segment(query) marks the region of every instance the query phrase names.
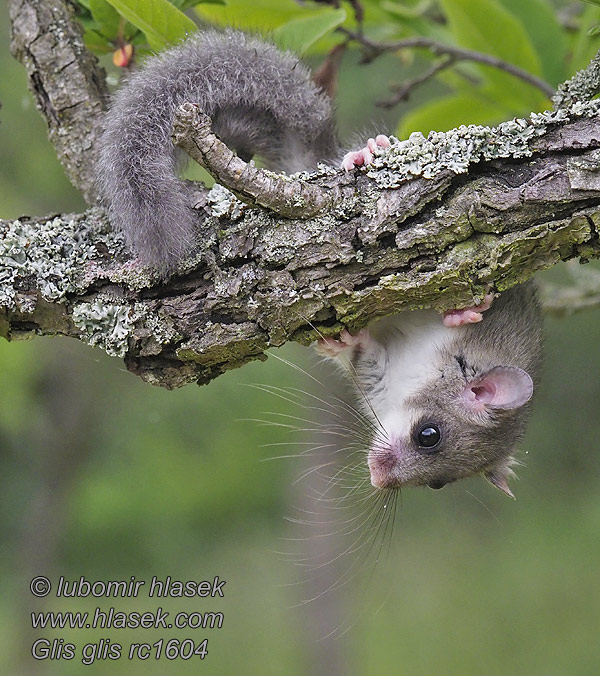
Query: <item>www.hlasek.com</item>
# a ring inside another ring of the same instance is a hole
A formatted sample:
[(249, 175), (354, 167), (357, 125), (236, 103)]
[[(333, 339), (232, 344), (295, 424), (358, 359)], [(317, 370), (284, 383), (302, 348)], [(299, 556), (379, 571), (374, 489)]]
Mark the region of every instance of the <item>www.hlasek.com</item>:
[[(173, 614), (160, 607), (153, 611), (141, 612), (125, 612), (112, 607), (106, 608), (96, 607), (93, 612), (63, 612), (41, 611), (31, 613), (32, 629), (37, 630), (84, 629), (189, 629), (193, 630), (221, 628), (224, 620), (223, 612), (180, 612)], [(36, 660), (71, 660), (79, 656), (83, 664), (88, 665), (100, 660), (116, 660), (121, 658), (145, 660), (149, 659), (186, 660), (206, 658), (208, 650), (208, 639), (161, 639), (152, 643), (134, 641), (124, 646), (109, 638), (103, 638), (95, 642), (85, 643), (78, 652), (78, 646), (61, 638), (48, 639), (40, 637), (33, 642), (31, 653)], [(60, 576), (53, 596), (60, 598), (136, 598), (143, 588), (149, 598), (207, 598), (224, 597), (223, 588), (226, 583), (217, 576), (212, 580), (182, 582), (168, 577), (159, 580), (156, 576), (148, 583), (133, 576), (127, 581), (89, 581), (82, 577), (77, 580), (70, 581)], [(36, 598), (48, 597), (52, 590), (52, 583), (46, 576), (38, 576), (30, 582), (30, 591)]]

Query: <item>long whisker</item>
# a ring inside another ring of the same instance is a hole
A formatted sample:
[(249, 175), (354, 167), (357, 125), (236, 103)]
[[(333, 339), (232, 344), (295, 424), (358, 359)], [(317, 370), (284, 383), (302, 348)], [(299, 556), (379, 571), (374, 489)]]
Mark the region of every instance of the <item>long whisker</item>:
[[(352, 365), (352, 371), (348, 371), (353, 383), (357, 388), (364, 400), (380, 428), (383, 433), (387, 436), (385, 429), (377, 415), (368, 397), (358, 381), (358, 374)], [(325, 385), (311, 374), (301, 367), (278, 355), (271, 353), (272, 356), (298, 371), (315, 382), (326, 390), (328, 389)], [(314, 326), (309, 322), (312, 328), (316, 330)]]
[[(347, 373), (360, 399), (360, 405), (350, 403), (339, 396), (326, 384), (302, 367), (281, 356), (271, 353), (272, 357), (306, 377), (325, 393), (307, 391), (295, 386), (283, 387), (278, 385), (250, 384), (252, 388), (274, 396), (296, 409), (289, 412), (267, 412), (251, 420), (261, 425), (269, 425), (287, 432), (319, 435), (319, 439), (291, 442), (279, 441), (264, 445), (270, 447), (288, 446), (290, 452), (268, 459), (309, 458), (312, 464), (294, 480), (294, 485), (313, 477), (308, 487), (307, 495), (315, 510), (294, 507), (295, 516), (283, 517), (290, 523), (310, 529), (304, 536), (284, 538), (290, 544), (308, 542), (326, 542), (331, 538), (341, 538), (326, 552), (321, 544), (310, 553), (277, 552), (303, 571), (300, 582), (318, 584), (299, 605), (304, 605), (348, 584), (363, 570), (371, 568), (370, 581), (383, 552), (387, 558), (390, 553), (398, 503), (401, 499), (400, 491), (375, 489), (370, 483), (366, 465), (366, 450), (373, 454), (386, 453), (390, 446), (389, 435), (375, 411), (354, 364), (345, 363)], [(335, 580), (326, 580), (332, 576), (327, 571), (335, 571)], [(340, 634), (341, 626), (331, 632)], [(343, 457), (340, 464), (336, 457)]]
[[(333, 404), (308, 392), (295, 388), (279, 388), (274, 386), (252, 385), (248, 385), (254, 388), (276, 396), (306, 410), (322, 412), (341, 420), (340, 410), (351, 414), (354, 420), (354, 424), (349, 424), (345, 421), (344, 427), (350, 429), (354, 435), (361, 438), (366, 445), (370, 442), (370, 438), (365, 435), (364, 428), (367, 427), (371, 435), (379, 437), (380, 433), (371, 420), (357, 409), (346, 402), (336, 398), (337, 403)], [(299, 394), (316, 400), (324, 406), (309, 406), (301, 402)]]
[[(317, 570), (330, 565), (346, 554), (354, 554), (367, 545), (372, 545), (373, 540), (377, 538), (381, 525), (382, 504), (376, 504), (376, 510), (374, 516), (372, 509), (368, 516), (380, 522), (380, 524), (375, 532), (371, 529), (363, 530), (360, 536), (356, 539), (343, 551), (323, 564), (317, 567)], [(356, 557), (349, 568), (345, 571), (343, 575), (325, 589), (311, 598), (307, 599), (296, 605), (304, 605), (317, 599), (325, 594), (346, 584), (356, 577), (357, 571), (353, 571), (361, 559)], [(366, 541), (362, 542), (365, 532), (370, 533), (367, 537)], [(367, 557), (371, 549), (371, 547), (367, 552)]]
[[(383, 433), (387, 435), (384, 427), (376, 413), (369, 399), (360, 383), (358, 374), (350, 359), (345, 365), (353, 383), (360, 393)], [(326, 339), (320, 331), (310, 320), (305, 317), (305, 320), (322, 339)]]

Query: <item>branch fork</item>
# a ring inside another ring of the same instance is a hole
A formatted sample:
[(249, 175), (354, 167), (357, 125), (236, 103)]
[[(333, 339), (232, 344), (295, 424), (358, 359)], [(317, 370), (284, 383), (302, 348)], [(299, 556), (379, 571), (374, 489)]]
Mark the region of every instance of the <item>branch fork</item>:
[(188, 102), (181, 105), (175, 115), (172, 138), (175, 145), (181, 148), (194, 160), (206, 168), (216, 181), (227, 188), (242, 200), (253, 205), (259, 205), (285, 218), (308, 218), (332, 209), (344, 199), (340, 190), (326, 189), (318, 185), (299, 178), (290, 178), (284, 175), (256, 168), (252, 163), (246, 163), (224, 144), (211, 130), (211, 118), (202, 112), (197, 104)]

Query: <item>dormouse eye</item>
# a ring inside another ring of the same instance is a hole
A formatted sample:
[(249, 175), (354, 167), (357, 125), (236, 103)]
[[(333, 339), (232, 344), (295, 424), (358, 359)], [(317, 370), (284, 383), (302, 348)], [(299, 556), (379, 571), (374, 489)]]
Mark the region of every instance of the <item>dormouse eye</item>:
[(419, 447), (426, 452), (434, 452), (434, 449), (440, 444), (442, 437), (440, 429), (437, 425), (430, 423), (426, 423), (420, 427), (417, 433), (416, 438)]

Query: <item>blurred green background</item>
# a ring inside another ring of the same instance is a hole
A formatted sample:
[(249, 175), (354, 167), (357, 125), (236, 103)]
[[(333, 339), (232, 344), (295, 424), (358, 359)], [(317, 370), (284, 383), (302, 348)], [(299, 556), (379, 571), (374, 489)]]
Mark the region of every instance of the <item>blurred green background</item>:
[[(339, 378), (319, 365), (311, 351), (292, 345), (276, 353), (320, 378), (324, 386), (275, 357), (227, 374), (208, 386), (169, 392), (150, 387), (126, 371), (120, 361), (75, 341), (58, 338), (0, 345), (0, 499), (1, 519), (0, 672), (10, 674), (176, 674), (337, 675), (394, 674), (584, 676), (600, 673), (600, 378), (600, 310), (546, 321), (546, 367), (527, 438), (522, 442), (515, 503), (480, 480), (461, 482), (438, 492), (416, 489), (404, 490), (396, 510), (393, 531), (367, 518), (373, 503), (355, 501), (354, 509), (365, 515), (363, 528), (342, 542), (322, 533), (343, 529), (346, 512), (337, 501), (323, 515), (316, 472), (295, 483), (312, 465), (303, 457), (262, 462), (271, 456), (297, 454), (308, 437), (250, 420), (269, 418), (287, 425), (295, 415), (312, 421), (298, 426), (316, 427), (324, 415), (253, 387), (258, 384), (305, 389), (333, 403)], [(64, 178), (28, 91), (23, 70), (9, 55), (7, 10), (2, 4), (0, 68), (0, 217), (81, 210), (84, 203)], [(160, 605), (168, 611), (222, 611), (226, 619), (221, 629), (173, 631), (136, 630), (28, 631), (30, 610), (153, 610)], [(182, 580), (226, 579), (225, 599), (148, 599), (144, 592), (134, 599), (33, 599), (27, 586), (34, 575), (94, 580), (149, 580), (153, 575)], [(358, 68), (356, 55), (348, 54), (340, 78), (338, 104), (344, 132), (376, 119), (387, 129), (440, 93), (435, 82), (418, 91), (413, 99), (385, 115), (372, 104), (398, 76), (392, 57)], [(36, 662), (27, 654), (33, 640), (41, 636), (82, 645), (105, 638), (124, 645), (173, 637), (209, 640), (205, 661), (103, 659), (87, 667), (77, 658)], [(341, 553), (365, 542), (370, 532), (376, 534), (374, 547)], [(554, 270), (543, 277), (558, 280), (562, 270)], [(311, 530), (302, 520), (321, 522)], [(315, 570), (310, 563), (331, 561)]]

